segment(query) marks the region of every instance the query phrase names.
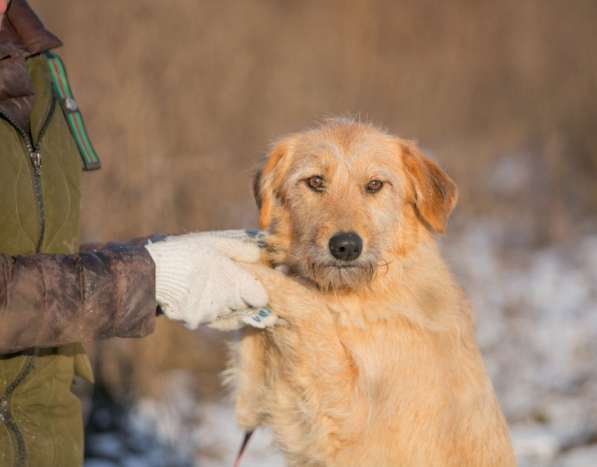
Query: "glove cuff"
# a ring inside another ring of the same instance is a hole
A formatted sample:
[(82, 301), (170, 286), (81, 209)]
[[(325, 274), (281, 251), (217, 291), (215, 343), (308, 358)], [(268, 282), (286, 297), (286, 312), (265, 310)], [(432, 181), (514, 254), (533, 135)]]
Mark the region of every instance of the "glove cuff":
[(180, 317), (170, 315), (177, 315), (182, 305), (181, 301), (187, 297), (190, 291), (188, 277), (193, 274), (194, 266), (194, 262), (188, 260), (191, 253), (186, 246), (177, 242), (171, 242), (166, 240), (155, 243), (150, 243), (145, 246), (153, 260), (155, 264), (156, 300), (167, 316), (180, 319)]

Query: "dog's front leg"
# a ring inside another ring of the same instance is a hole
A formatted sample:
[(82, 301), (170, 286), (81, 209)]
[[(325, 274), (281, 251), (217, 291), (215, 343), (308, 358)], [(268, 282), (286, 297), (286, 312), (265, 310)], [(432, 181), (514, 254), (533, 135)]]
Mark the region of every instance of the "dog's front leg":
[[(261, 375), (265, 374), (267, 394), (263, 400), (264, 406), (268, 407), (267, 417), (283, 450), (293, 459), (292, 452), (300, 456), (308, 451), (307, 459), (317, 459), (323, 465), (333, 465), (333, 459), (339, 444), (352, 441), (345, 437), (357, 436), (352, 429), (349, 435), (342, 427), (348, 425), (348, 417), (358, 426), (363, 426), (354, 417), (367, 416), (352, 409), (356, 405), (354, 398), (360, 395), (355, 389), (357, 370), (349, 350), (344, 345), (334, 317), (319, 291), (312, 289), (283, 274), (262, 266), (251, 266), (246, 268), (257, 277), (267, 290), (272, 311), (280, 318), (280, 323), (258, 335), (262, 337), (260, 344), (265, 344), (265, 352), (260, 356), (265, 362), (265, 369), (260, 366)], [(257, 355), (253, 343), (247, 345), (251, 348), (242, 356)], [(264, 394), (257, 389), (255, 397), (260, 398)]]
[(261, 424), (265, 408), (263, 404), (266, 390), (265, 381), (265, 337), (262, 330), (247, 328), (243, 330), (235, 354), (235, 359), (232, 363), (229, 371), (232, 376), (231, 381), (233, 387), (235, 399), (235, 408), (237, 421), (244, 430), (252, 430)]

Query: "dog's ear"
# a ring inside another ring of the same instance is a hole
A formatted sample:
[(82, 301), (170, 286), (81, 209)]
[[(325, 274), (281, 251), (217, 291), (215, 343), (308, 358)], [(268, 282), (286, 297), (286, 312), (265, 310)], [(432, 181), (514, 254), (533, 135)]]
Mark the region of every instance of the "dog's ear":
[(259, 219), (259, 225), (261, 229), (266, 229), (271, 225), (273, 213), (276, 207), (283, 202), (283, 194), (281, 191), (281, 187), (284, 177), (289, 165), (289, 155), (292, 141), (288, 138), (277, 143), (267, 157), (264, 163), (256, 172), (253, 184), (253, 189), (256, 202), (260, 212)]
[(406, 173), (412, 182), (414, 194), (414, 204), (419, 216), (433, 231), (441, 233), (445, 231), (448, 219), (458, 200), (458, 191), (456, 185), (452, 180), (440, 167), (421, 152), (413, 142), (401, 141), (402, 159)]

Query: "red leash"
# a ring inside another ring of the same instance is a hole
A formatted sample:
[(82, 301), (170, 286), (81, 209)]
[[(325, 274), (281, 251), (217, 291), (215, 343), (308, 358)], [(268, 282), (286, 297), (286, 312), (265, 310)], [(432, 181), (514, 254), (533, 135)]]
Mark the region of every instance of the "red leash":
[(234, 467), (240, 467), (240, 465), (241, 459), (246, 448), (254, 432), (254, 430), (253, 430), (245, 432), (243, 440), (235, 460), (233, 466)]

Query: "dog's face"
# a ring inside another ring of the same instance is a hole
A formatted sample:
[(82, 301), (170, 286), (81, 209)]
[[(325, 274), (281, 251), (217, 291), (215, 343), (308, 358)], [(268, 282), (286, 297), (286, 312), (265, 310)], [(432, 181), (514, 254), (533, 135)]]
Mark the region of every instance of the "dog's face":
[(370, 126), (353, 122), (333, 121), (317, 129), (290, 136), (277, 144), (255, 180), (255, 192), (260, 211), (260, 227), (270, 230), (273, 256), (290, 267), (292, 271), (315, 282), (323, 289), (354, 289), (370, 282), (377, 272), (404, 250), (403, 242), (418, 226), (441, 232), (456, 201), (456, 190), (452, 181), (436, 165), (421, 154), (412, 144), (384, 133)]

